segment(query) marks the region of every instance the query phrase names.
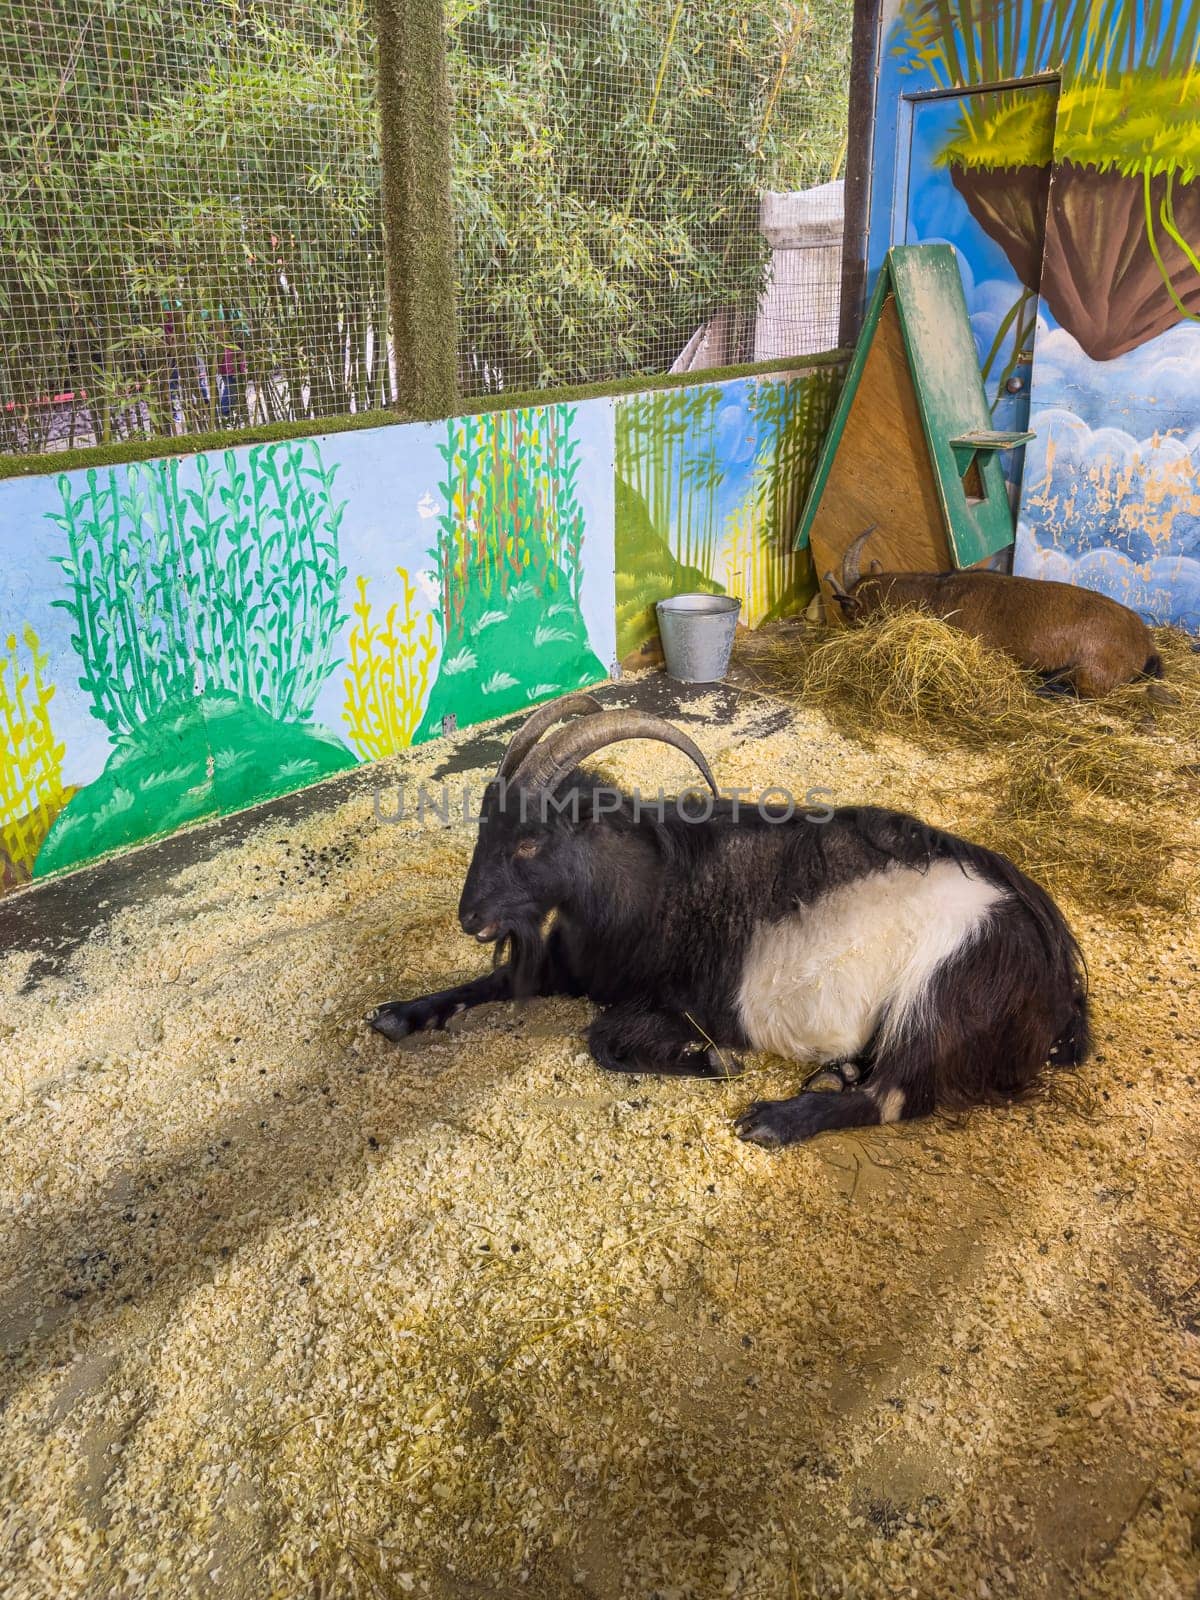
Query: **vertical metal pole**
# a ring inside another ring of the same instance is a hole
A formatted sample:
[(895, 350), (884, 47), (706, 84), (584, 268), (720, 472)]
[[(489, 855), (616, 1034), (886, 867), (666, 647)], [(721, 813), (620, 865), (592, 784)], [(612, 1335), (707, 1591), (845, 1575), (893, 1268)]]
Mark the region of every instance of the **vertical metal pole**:
[(845, 348), (857, 342), (866, 303), (867, 256), (882, 19), (882, 0), (855, 0), (853, 21), (848, 144), (844, 199), (844, 231), (839, 344)]
[(375, 0), (378, 43), (378, 88), (384, 229), (391, 328), (397, 375), (396, 409), (410, 416), (432, 418), (453, 414), (458, 407), (454, 230), (451, 200), (451, 110), (446, 65), (446, 24), (442, 0)]

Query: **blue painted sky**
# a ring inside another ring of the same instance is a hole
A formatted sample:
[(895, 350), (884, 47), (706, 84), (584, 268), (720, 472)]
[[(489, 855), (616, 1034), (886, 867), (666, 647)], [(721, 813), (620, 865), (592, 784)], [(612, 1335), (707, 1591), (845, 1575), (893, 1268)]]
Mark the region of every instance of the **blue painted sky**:
[[(764, 444), (764, 429), (752, 410), (752, 396), (758, 385), (775, 379), (734, 379), (719, 386), (720, 397), (715, 422), (715, 447), (723, 475), (717, 491), (718, 548), (723, 540), (728, 521), (745, 500), (753, 482), (755, 462)], [(682, 446), (685, 472), (701, 459), (709, 447), (709, 436), (706, 428), (690, 428)], [(672, 519), (670, 541), (677, 554), (680, 547), (679, 530)]]

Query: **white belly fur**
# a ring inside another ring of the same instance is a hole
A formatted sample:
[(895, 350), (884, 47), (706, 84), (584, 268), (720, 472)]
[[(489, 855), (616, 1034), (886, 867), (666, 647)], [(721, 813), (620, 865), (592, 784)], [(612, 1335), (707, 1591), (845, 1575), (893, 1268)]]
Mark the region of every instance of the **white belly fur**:
[(743, 971), (738, 1003), (743, 1025), (753, 1047), (794, 1059), (828, 1061), (853, 1058), (867, 1045), (887, 1009), (884, 1043), (919, 1021), (919, 1009), (934, 969), (979, 932), (993, 907), (1006, 898), (1004, 891), (948, 862), (936, 862), (924, 873), (897, 864), (837, 889), (779, 922), (760, 924), (754, 933)]

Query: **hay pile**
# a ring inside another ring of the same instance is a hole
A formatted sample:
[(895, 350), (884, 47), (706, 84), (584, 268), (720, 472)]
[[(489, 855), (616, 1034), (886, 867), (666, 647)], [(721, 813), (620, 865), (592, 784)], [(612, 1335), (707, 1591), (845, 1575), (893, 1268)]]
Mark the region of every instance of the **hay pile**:
[(982, 781), (993, 801), (976, 829), (979, 837), (1051, 888), (1083, 902), (1127, 913), (1149, 905), (1180, 913), (1190, 904), (1200, 880), (1200, 855), (1194, 823), (1200, 797), (1200, 659), (1186, 636), (1166, 628), (1156, 634), (1169, 681), (1130, 685), (1099, 702), (1037, 695), (1038, 680), (1008, 658), (924, 612), (898, 612), (865, 629), (829, 631), (795, 627), (742, 639), (738, 662), (749, 680), (799, 704), (819, 707), (835, 728), (872, 748), (884, 734), (941, 753), (982, 753), (990, 758)]
[[(589, 1008), (567, 1000), (477, 1013), (444, 1034), (390, 1046), (360, 1022), (372, 1001), (454, 982), (478, 970), (481, 952), (457, 930), (453, 912), (472, 839), (463, 829), (375, 822), (366, 792), (287, 830), (270, 823), (214, 861), (178, 873), (166, 893), (119, 912), (64, 973), (29, 986), (33, 953), (9, 950), (0, 965), (0, 1589), (8, 1599), (380, 1600), (395, 1596), (714, 1600), (1056, 1597), (1067, 1600), (1191, 1600), (1200, 1579), (1200, 1017), (1196, 918), (1064, 897), (1092, 968), (1100, 1057), (1051, 1102), (829, 1138), (777, 1157), (734, 1140), (730, 1120), (748, 1100), (789, 1091), (796, 1074), (765, 1056), (731, 1085), (605, 1076), (579, 1041)], [(840, 800), (897, 804), (969, 833), (990, 825), (995, 746), (928, 745), (877, 731), (868, 749), (833, 709), (748, 698), (734, 721), (689, 723), (725, 783), (829, 786)], [(691, 781), (689, 764), (666, 746), (626, 746), (608, 753), (613, 774), (651, 789)], [(401, 762), (411, 785), (445, 752)], [(1184, 752), (1164, 743), (1164, 782)]]

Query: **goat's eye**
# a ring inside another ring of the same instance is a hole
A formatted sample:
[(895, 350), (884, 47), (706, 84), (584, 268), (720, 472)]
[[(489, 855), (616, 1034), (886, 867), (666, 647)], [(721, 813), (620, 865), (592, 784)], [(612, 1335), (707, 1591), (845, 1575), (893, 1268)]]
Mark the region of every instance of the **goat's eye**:
[(540, 847), (539, 842), (533, 838), (525, 838), (518, 843), (514, 851), (514, 858), (519, 859), (529, 859), (537, 855)]

